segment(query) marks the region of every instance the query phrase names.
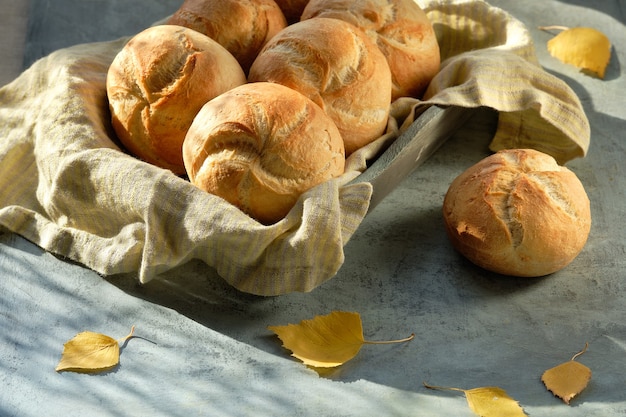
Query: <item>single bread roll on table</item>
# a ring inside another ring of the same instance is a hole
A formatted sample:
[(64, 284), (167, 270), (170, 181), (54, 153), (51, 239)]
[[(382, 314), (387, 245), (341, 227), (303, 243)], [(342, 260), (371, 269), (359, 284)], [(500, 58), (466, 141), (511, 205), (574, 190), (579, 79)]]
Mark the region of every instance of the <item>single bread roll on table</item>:
[(190, 181), (201, 189), (221, 197), (264, 224), (275, 223), (284, 217), (293, 206), (301, 194), (314, 186), (343, 174), (345, 163), (345, 153), (342, 138), (333, 122), (322, 109), (302, 94), (279, 84), (261, 82), (246, 84), (233, 89), (210, 101), (200, 110), (188, 132), (183, 145), (183, 157)]
[(232, 53), (246, 72), (265, 43), (286, 26), (287, 22), (281, 10), (273, 0), (185, 0), (177, 11), (165, 23), (188, 27), (206, 35), (215, 40)]
[(317, 18), (296, 23), (284, 29), (268, 42), (252, 65), (248, 78), (250, 82), (266, 81), (284, 85), (302, 93), (322, 108), (336, 124), (344, 140), (347, 155), (381, 136), (386, 129), (391, 101), (391, 74), (385, 58), (375, 44), (358, 27), (337, 19)]
[(177, 174), (185, 174), (182, 154), (182, 143), (195, 115), (206, 102), (220, 94), (246, 82), (246, 77), (239, 64), (231, 54), (214, 40), (191, 29), (172, 25), (159, 25), (147, 29), (134, 36), (115, 57), (107, 73), (106, 87), (114, 130), (122, 143), (132, 154), (145, 161), (170, 170)]
[(582, 184), (574, 173), (565, 167), (559, 166), (551, 156), (538, 151), (527, 149), (502, 150), (484, 159), (466, 170), (452, 182), (444, 199), (443, 216), (448, 235), (454, 247), (472, 262), (488, 270), (507, 275), (525, 277), (543, 276), (557, 271), (569, 264), (582, 250), (587, 240), (591, 224), (590, 203)]
[(310, 0), (303, 11), (301, 20), (322, 17), (341, 19), (362, 29), (380, 49), (388, 60), (393, 80), (393, 100), (402, 97), (412, 97), (421, 98), (431, 80), (439, 72), (440, 62), (440, 52), (438, 42), (432, 24), (425, 13), (414, 0)]

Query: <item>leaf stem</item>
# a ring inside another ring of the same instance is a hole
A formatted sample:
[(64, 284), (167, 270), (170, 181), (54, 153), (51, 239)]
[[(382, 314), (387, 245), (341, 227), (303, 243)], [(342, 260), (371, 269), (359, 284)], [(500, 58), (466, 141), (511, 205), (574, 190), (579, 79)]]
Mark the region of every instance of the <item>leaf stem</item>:
[(368, 341), (366, 340), (362, 343), (367, 344), (391, 344), (407, 342), (413, 339), (414, 339), (415, 335), (413, 332), (409, 337), (401, 339), (385, 341)]
[(588, 342), (586, 342), (584, 347), (583, 350), (574, 355), (571, 360), (573, 361), (579, 356), (586, 352), (588, 348)]
[(553, 25), (549, 26), (539, 26), (538, 29), (540, 30), (547, 31), (554, 30), (558, 30), (563, 31), (568, 30), (571, 28), (564, 26), (556, 25)]
[(126, 336), (120, 339), (118, 339), (118, 343), (127, 341), (129, 339), (134, 336), (135, 327), (134, 324), (131, 328), (130, 333)]
[(456, 391), (465, 393), (465, 390), (459, 388), (449, 387), (436, 386), (430, 385), (425, 382), (423, 382), (423, 384), (426, 388), (434, 390), (443, 390)]

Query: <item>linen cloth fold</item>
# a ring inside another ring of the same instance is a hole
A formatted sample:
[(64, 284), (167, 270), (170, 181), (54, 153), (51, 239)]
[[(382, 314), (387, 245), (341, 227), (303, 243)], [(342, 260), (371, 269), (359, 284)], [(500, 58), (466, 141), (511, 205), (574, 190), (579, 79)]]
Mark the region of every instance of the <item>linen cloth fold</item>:
[(123, 151), (111, 127), (105, 87), (107, 68), (129, 38), (76, 46), (60, 50), (36, 62), (13, 82), (0, 89), (0, 230), (15, 232), (48, 251), (82, 264), (103, 275), (137, 272), (139, 281), (145, 283), (164, 272), (193, 259), (202, 260), (235, 288), (252, 294), (271, 295), (310, 291), (337, 274), (344, 261), (343, 248), (358, 228), (367, 212), (372, 190), (371, 183), (352, 181), (364, 170), (369, 159), (396, 137), (429, 106), (491, 107), (499, 111), (498, 128), (490, 149), (532, 147), (553, 155), (560, 163), (585, 155), (589, 146), (589, 125), (578, 98), (564, 82), (542, 70), (535, 59), (533, 43), (524, 25), (505, 12), (479, 0), (427, 1), (418, 2), (434, 24), (441, 48), (443, 65), (422, 99), (402, 98), (393, 103), (387, 134), (348, 158), (345, 175), (308, 190), (284, 219), (272, 225), (262, 225), (223, 200), (199, 190), (183, 178), (138, 160)]

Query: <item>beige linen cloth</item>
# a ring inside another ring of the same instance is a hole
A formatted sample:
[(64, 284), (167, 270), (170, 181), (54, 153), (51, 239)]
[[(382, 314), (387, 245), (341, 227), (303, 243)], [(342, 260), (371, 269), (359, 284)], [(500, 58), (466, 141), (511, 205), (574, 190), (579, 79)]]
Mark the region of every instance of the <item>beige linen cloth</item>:
[(259, 224), (223, 200), (203, 192), (168, 171), (146, 164), (121, 151), (110, 125), (105, 86), (107, 67), (128, 39), (69, 47), (40, 60), (13, 82), (0, 89), (0, 230), (15, 232), (48, 251), (84, 265), (104, 275), (136, 272), (140, 281), (146, 283), (157, 275), (193, 259), (199, 259), (215, 269), (221, 277), (241, 291), (262, 295), (273, 295), (312, 290), (335, 275), (344, 261), (343, 248), (365, 217), (373, 187), (368, 183), (348, 183), (364, 170), (367, 159), (402, 131), (426, 107), (433, 104), (472, 107), (487, 106), (499, 111), (499, 125), (491, 149), (533, 147), (554, 155), (560, 163), (585, 155), (589, 144), (589, 125), (577, 97), (563, 82), (543, 71), (536, 62), (533, 43), (524, 25), (504, 12), (481, 1), (420, 1), (434, 25), (441, 45), (442, 69), (431, 84), (423, 101), (407, 98), (394, 102), (387, 135), (351, 157), (344, 177), (319, 185), (305, 194), (284, 220), (269, 226)]

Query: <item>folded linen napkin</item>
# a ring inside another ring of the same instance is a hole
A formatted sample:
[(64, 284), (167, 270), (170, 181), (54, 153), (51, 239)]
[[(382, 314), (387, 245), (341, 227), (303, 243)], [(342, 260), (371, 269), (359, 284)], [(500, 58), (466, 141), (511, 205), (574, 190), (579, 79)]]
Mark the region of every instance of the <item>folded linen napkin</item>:
[(589, 145), (589, 126), (577, 96), (561, 81), (538, 67), (530, 35), (521, 23), (503, 11), (479, 0), (419, 1), (436, 28), (442, 52), (442, 68), (422, 100), (403, 98), (394, 102), (386, 136), (348, 158), (345, 176), (315, 187), (303, 195), (284, 220), (270, 226), (260, 224), (226, 202), (200, 190), (170, 172), (140, 161), (122, 151), (110, 125), (105, 86), (107, 67), (129, 38), (108, 42), (80, 45), (60, 50), (36, 62), (17, 79), (0, 90), (0, 230), (15, 232), (50, 252), (82, 264), (104, 275), (137, 272), (139, 281), (146, 283), (157, 275), (193, 259), (201, 259), (238, 290), (261, 295), (275, 295), (298, 291), (310, 291), (335, 275), (345, 260), (343, 249), (366, 215), (373, 187), (368, 182), (349, 183), (366, 169), (367, 160), (402, 132), (429, 105), (474, 107), (487, 106), (499, 111), (499, 126), (491, 148), (533, 147), (552, 154), (562, 163), (585, 154)]

